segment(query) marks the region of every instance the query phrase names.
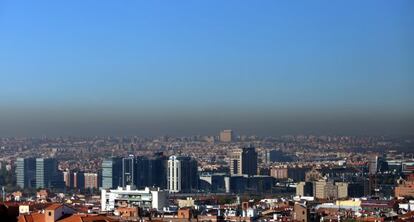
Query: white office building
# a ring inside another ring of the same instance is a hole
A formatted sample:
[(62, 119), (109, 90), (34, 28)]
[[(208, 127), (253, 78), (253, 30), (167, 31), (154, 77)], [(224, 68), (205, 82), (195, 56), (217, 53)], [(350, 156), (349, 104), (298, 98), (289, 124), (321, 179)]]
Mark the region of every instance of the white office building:
[(146, 209), (151, 209), (162, 210), (167, 204), (168, 192), (160, 190), (159, 188), (146, 188), (142, 190), (131, 190), (131, 186), (126, 186), (126, 188), (118, 187), (118, 189), (109, 190), (101, 189), (101, 211), (113, 211), (119, 207), (140, 207)]
[(198, 173), (197, 162), (193, 159), (189, 157), (185, 156), (170, 156), (167, 163), (167, 187), (170, 193), (185, 192), (189, 193), (198, 190), (198, 180), (199, 178)]
[(168, 161), (168, 176), (167, 180), (168, 184), (168, 188), (169, 192), (173, 193), (178, 192), (181, 190), (181, 161), (175, 156), (171, 156)]

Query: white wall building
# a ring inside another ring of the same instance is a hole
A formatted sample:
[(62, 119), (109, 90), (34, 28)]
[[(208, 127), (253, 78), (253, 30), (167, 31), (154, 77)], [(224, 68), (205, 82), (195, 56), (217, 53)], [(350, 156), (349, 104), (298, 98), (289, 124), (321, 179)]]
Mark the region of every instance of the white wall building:
[(180, 192), (181, 190), (181, 161), (176, 157), (178, 156), (171, 156), (168, 161), (167, 167), (168, 165), (168, 171), (167, 176), (168, 174), (167, 183), (169, 192), (173, 193)]
[(126, 188), (118, 187), (118, 189), (110, 190), (101, 189), (101, 211), (112, 211), (119, 207), (140, 207), (149, 209), (153, 209), (162, 210), (167, 204), (167, 199), (168, 193), (157, 188), (146, 188), (142, 190), (131, 190), (131, 186), (126, 186)]

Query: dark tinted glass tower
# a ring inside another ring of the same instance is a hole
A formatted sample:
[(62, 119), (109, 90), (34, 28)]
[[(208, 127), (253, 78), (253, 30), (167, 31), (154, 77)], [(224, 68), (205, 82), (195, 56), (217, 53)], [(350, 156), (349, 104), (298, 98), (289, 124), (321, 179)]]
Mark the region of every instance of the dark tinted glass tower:
[(149, 171), (150, 166), (150, 162), (151, 162), (148, 158), (144, 157), (136, 157), (135, 162), (135, 186), (138, 188), (143, 188), (151, 185), (150, 170)]
[(256, 175), (257, 173), (257, 152), (256, 152), (254, 147), (246, 147), (248, 148), (243, 148), (242, 157), (242, 174), (251, 175)]
[(164, 153), (160, 152), (155, 154), (154, 157), (149, 160), (149, 182), (148, 186), (160, 187), (161, 189), (165, 189), (167, 186), (167, 157), (162, 154)]

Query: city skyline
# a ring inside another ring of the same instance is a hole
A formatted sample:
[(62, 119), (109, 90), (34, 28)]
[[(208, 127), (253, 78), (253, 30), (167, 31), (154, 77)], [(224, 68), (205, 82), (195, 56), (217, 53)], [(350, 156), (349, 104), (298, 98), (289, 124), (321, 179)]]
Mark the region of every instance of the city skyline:
[(0, 6), (0, 222), (132, 221), (165, 222), (198, 221), (232, 222), (279, 221), (305, 222), (320, 221), (414, 221), (414, 23), (414, 0), (282, 1), (213, 0), (199, 1), (178, 0), (172, 1), (39, 0), (33, 1), (3, 0)]
[(0, 3), (0, 83), (0, 136), (66, 136), (133, 135), (145, 136), (164, 135), (182, 136), (187, 135), (215, 135), (221, 129), (233, 129), (242, 134), (255, 134), (269, 136), (289, 134), (406, 135), (414, 133), (414, 105), (412, 84), (414, 80), (414, 58), (412, 1), (366, 1), (289, 3), (269, 1), (258, 3), (244, 1), (172, 2), (95, 2), (73, 1), (67, 2), (45, 1), (28, 2), (4, 1)]

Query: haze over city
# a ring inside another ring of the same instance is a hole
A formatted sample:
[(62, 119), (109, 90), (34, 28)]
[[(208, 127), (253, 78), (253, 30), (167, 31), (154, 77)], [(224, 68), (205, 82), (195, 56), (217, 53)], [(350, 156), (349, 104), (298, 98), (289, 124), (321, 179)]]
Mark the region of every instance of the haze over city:
[(275, 0), (51, 0), (2, 0), (0, 4), (0, 222), (7, 222), (318, 222), (414, 221), (414, 0), (281, 1)]
[(414, 133), (414, 92), (413, 88), (414, 76), (414, 21), (412, 1), (349, 1), (328, 3), (324, 1), (301, 2), (263, 1), (259, 4), (247, 1), (167, 1), (1, 1), (0, 6), (0, 136), (15, 136), (154, 135), (208, 135), (227, 128), (235, 129), (240, 133), (263, 135), (301, 134), (392, 135), (405, 135)]

